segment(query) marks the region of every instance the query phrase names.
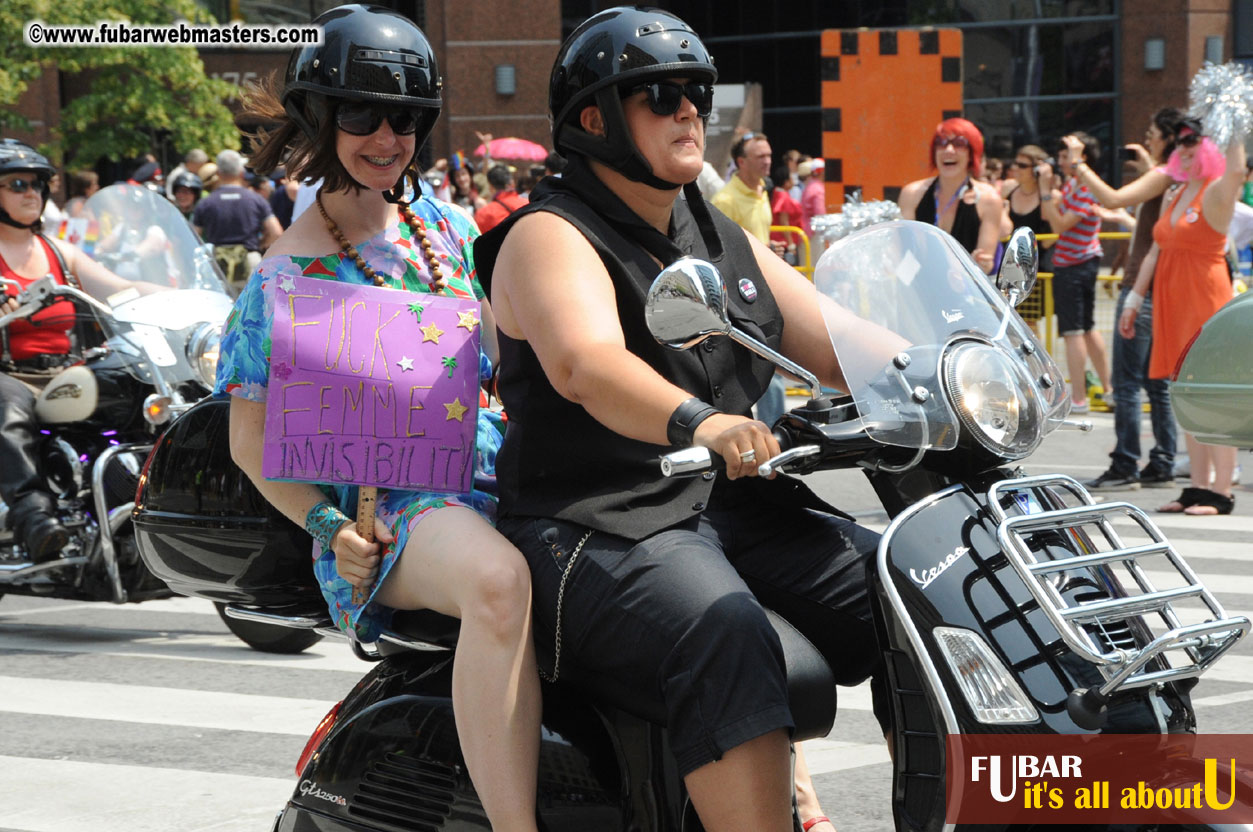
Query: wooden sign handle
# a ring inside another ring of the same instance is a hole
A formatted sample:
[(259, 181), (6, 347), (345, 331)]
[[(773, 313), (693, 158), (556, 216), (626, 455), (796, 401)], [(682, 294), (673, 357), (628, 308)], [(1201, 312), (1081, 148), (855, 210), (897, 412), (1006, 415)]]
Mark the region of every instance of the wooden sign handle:
[[(359, 486), (358, 491), (358, 500), (356, 516), (356, 530), (359, 535), (368, 542), (374, 542), (374, 530), (376, 511), (377, 488), (372, 486)], [(352, 593), (352, 604), (362, 604), (368, 599), (368, 586), (354, 586)]]

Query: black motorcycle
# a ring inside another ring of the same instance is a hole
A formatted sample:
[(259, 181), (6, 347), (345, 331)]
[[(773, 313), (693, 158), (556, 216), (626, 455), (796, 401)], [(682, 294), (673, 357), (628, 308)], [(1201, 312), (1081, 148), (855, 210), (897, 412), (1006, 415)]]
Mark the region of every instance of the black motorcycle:
[[(84, 220), (64, 226), (100, 264), (137, 285), (162, 289), (153, 293), (132, 288), (106, 295), (91, 285), (59, 285), (49, 276), (34, 282), (17, 297), (21, 308), (0, 318), (0, 331), (57, 301), (70, 300), (76, 309), (73, 362), (42, 382), (35, 408), (40, 430), (36, 460), (48, 490), (58, 498), (57, 517), (72, 535), (58, 559), (33, 564), (9, 527), (7, 507), (0, 501), (0, 593), (89, 601), (136, 602), (175, 596), (140, 560), (130, 520), (141, 468), (155, 437), (175, 414), (184, 411), (212, 390), (216, 368), (220, 328), (232, 305), (213, 260), (173, 204), (143, 188), (118, 184), (96, 192), (84, 205)], [(320, 639), (317, 635), (225, 619), (237, 636), (259, 650), (297, 653)]]
[[(1197, 729), (1187, 692), (1198, 676), (1251, 628), (1248, 619), (1228, 615), (1146, 515), (1130, 503), (1097, 503), (1077, 481), (1060, 475), (1033, 476), (1004, 468), (1034, 451), (1048, 432), (1064, 425), (1069, 399), (1059, 369), (1003, 297), (949, 237), (932, 226), (908, 221), (876, 225), (836, 244), (819, 262), (814, 279), (850, 394), (827, 397), (811, 373), (730, 327), (722, 279), (710, 264), (685, 259), (665, 270), (652, 287), (646, 312), (650, 328), (662, 343), (685, 350), (710, 337), (729, 337), (811, 384), (812, 398), (774, 426), (783, 453), (760, 466), (764, 475), (861, 466), (893, 519), (869, 570), (878, 633), (890, 683), (893, 718), (893, 807), (897, 829), (945, 830), (945, 736), (960, 733), (1184, 733)], [(297, 764), (298, 787), (276, 820), (275, 830), (482, 830), (490, 828), (464, 767), (453, 718), (449, 683), (458, 622), (429, 613), (400, 613), (372, 652), (354, 643), (358, 655), (380, 663), (318, 724)], [(145, 466), (134, 515), (141, 554), (179, 593), (230, 600), (228, 615), (333, 633), (309, 564), (307, 536), (267, 506), (228, 457), (226, 404), (207, 401), (182, 416), (161, 438)], [(545, 688), (538, 810), (547, 830), (700, 830), (675, 768), (660, 714), (645, 712), (618, 692), (573, 679)], [(810, 643), (772, 612), (784, 646), (797, 741), (826, 735), (834, 722), (837, 695), (831, 671)], [(1035, 278), (1035, 244), (1029, 230), (1014, 235), (998, 281), (1012, 299), (1026, 296)], [(708, 451), (693, 447), (660, 460), (665, 476), (696, 475), (712, 467)], [(836, 321), (850, 312), (883, 327), (880, 344), (852, 343)], [(1123, 539), (1129, 522), (1148, 543)]]

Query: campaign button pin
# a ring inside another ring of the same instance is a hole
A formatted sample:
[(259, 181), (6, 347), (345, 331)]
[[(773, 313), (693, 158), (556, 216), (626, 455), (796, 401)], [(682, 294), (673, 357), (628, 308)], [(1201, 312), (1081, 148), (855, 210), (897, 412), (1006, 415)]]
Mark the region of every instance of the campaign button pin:
[(757, 297), (757, 290), (753, 281), (747, 278), (742, 278), (738, 284), (739, 292), (746, 302), (751, 303), (755, 301)]

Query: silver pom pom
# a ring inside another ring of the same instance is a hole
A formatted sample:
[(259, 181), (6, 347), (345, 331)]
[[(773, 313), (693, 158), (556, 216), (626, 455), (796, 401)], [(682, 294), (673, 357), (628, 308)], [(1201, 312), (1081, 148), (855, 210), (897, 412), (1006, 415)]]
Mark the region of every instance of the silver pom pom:
[(1190, 85), (1188, 115), (1201, 120), (1205, 134), (1215, 142), (1219, 149), (1225, 152), (1232, 141), (1243, 141), (1253, 130), (1253, 76), (1244, 65), (1229, 63), (1221, 65), (1206, 63), (1195, 75)]
[(894, 202), (877, 200), (863, 203), (859, 194), (847, 195), (842, 211), (836, 213), (816, 216), (811, 219), (810, 223), (814, 236), (813, 244), (815, 262), (818, 255), (835, 242), (854, 232), (874, 224), (900, 218), (900, 207)]

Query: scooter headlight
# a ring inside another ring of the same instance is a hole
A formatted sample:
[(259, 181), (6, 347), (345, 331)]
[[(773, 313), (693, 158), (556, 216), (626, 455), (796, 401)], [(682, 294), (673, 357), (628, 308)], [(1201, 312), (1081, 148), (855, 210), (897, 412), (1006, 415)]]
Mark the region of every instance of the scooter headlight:
[(944, 371), (946, 389), (962, 424), (980, 443), (998, 455), (1011, 459), (1023, 458), (1035, 449), (1043, 438), (1043, 415), (1038, 398), (1023, 369), (1001, 350), (979, 342), (967, 341), (955, 345), (944, 357)]
[(211, 390), (215, 387), (217, 367), (220, 349), (220, 330), (210, 323), (202, 323), (193, 333), (188, 342), (187, 351), (187, 358), (198, 378), (205, 387)]
[(1014, 677), (985, 641), (976, 633), (966, 629), (950, 627), (937, 627), (933, 631), (937, 644), (975, 717), (984, 724), (1014, 724), (1034, 722), (1040, 718), (1038, 712)]

